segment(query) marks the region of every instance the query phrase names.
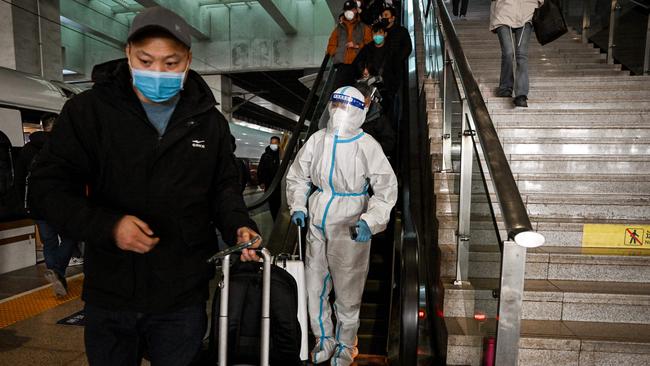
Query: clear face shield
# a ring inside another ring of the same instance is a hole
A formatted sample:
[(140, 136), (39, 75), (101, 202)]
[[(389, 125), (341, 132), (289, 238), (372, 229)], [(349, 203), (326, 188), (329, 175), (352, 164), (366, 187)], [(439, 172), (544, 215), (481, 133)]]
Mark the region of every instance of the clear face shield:
[(364, 122), (367, 111), (365, 107), (364, 97), (357, 89), (350, 87), (344, 87), (334, 92), (328, 105), (328, 110), (330, 118), (327, 127), (328, 131), (342, 137), (347, 137), (354, 136), (361, 132), (361, 126)]

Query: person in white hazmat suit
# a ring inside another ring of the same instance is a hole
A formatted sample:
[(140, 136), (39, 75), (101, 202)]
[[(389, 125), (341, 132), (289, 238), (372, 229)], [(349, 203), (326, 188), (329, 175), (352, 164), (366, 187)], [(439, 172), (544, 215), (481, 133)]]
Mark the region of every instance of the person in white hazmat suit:
[[(353, 87), (341, 87), (334, 92), (328, 105), (330, 117), (327, 127), (313, 134), (298, 153), (286, 177), (287, 200), (294, 224), (304, 226), (308, 212), (310, 219), (310, 225), (307, 236), (305, 266), (310, 324), (318, 342), (311, 354), (312, 362), (318, 364), (331, 359), (331, 365), (340, 366), (350, 365), (358, 353), (356, 336), (359, 325), (359, 312), (369, 265), (370, 243), (371, 236), (384, 230), (389, 220), (390, 213), (397, 200), (397, 179), (378, 142), (361, 130), (367, 110), (363, 94)], [(333, 287), (336, 295), (334, 306), (337, 323), (334, 329), (331, 319), (331, 308), (328, 299)], [(350, 227), (355, 227), (357, 234), (354, 240), (351, 235)], [(371, 186), (373, 194), (370, 198), (367, 191)], [(309, 197), (313, 187), (315, 192)]]

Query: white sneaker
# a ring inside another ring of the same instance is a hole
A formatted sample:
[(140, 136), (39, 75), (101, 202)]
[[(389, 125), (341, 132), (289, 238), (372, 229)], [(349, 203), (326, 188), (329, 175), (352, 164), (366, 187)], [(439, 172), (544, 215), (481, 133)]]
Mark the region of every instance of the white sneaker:
[(68, 266), (74, 266), (83, 265), (84, 261), (85, 260), (81, 257), (72, 257), (69, 262)]
[(332, 356), (337, 347), (337, 343), (330, 337), (322, 338), (322, 343), (320, 337), (317, 341), (315, 346), (310, 355), (313, 364), (317, 364), (327, 362)]

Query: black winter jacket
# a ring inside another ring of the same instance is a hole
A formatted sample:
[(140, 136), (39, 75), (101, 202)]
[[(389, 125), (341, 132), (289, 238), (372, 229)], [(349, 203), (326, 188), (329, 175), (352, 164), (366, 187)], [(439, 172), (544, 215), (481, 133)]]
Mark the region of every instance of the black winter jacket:
[(260, 159), (257, 172), (258, 182), (265, 185), (268, 190), (279, 168), (280, 162), (280, 156), (279, 151), (275, 151), (271, 150), (270, 146), (267, 146), (263, 154)]
[[(257, 230), (244, 204), (238, 179), (239, 173), (232, 150), (228, 122), (215, 108), (215, 100), (208, 86), (197, 73), (190, 71), (179, 101), (163, 136), (159, 137), (158, 131), (148, 120), (145, 112), (132, 87), (131, 77), (126, 60), (116, 60), (95, 67), (93, 71), (94, 88), (76, 96), (65, 104), (48, 144), (44, 147), (35, 165), (30, 184), (30, 202), (37, 213), (68, 236), (86, 241), (83, 300), (99, 307), (150, 313), (168, 312), (205, 301), (208, 296), (208, 281), (214, 271), (205, 261), (217, 250), (216, 225), (228, 243), (234, 243), (237, 229), (244, 226)], [(150, 253), (140, 254), (119, 249), (114, 242), (112, 231), (118, 220), (126, 214), (137, 216), (148, 224), (160, 241)], [(90, 193), (88, 199), (79, 193), (78, 187), (88, 184)]]

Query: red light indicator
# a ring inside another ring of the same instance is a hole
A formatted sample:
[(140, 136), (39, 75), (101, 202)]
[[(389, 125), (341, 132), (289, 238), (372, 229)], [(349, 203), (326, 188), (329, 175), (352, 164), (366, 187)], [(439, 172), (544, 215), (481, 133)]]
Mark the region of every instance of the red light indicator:
[(474, 319), (478, 321), (485, 321), (487, 318), (488, 317), (484, 314), (480, 314), (478, 313), (474, 315)]
[(420, 319), (424, 319), (426, 315), (425, 311), (423, 310), (419, 310), (418, 315)]

